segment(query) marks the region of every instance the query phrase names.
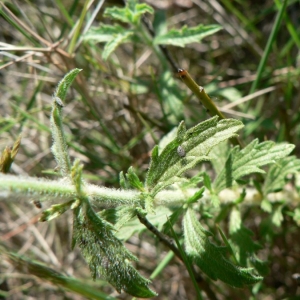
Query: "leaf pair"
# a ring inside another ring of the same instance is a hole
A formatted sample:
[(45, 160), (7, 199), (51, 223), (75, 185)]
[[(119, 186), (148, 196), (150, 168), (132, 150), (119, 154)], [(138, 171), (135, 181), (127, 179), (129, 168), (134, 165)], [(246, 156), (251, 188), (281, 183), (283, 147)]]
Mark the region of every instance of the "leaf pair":
[(97, 28), (93, 27), (84, 35), (84, 40), (96, 42), (106, 42), (101, 56), (106, 60), (119, 45), (129, 42), (139, 42), (143, 44), (156, 45), (166, 44), (183, 47), (187, 44), (199, 42), (205, 37), (218, 31), (223, 28), (218, 25), (210, 25), (206, 26), (201, 24), (193, 28), (183, 27), (179, 30), (175, 29), (170, 30), (168, 33), (156, 36), (153, 41), (147, 37), (147, 33), (143, 33), (143, 29), (140, 25), (140, 21), (143, 14), (148, 13), (153, 14), (154, 12), (153, 8), (145, 4), (140, 4), (133, 0), (129, 0), (124, 8), (119, 8), (115, 7), (106, 9), (104, 15), (116, 21), (119, 21), (131, 25), (129, 29), (116, 24), (112, 25), (107, 25), (101, 24), (101, 26)]
[(243, 149), (241, 150), (237, 147), (233, 148), (230, 153), (228, 157), (224, 167), (217, 177), (214, 182), (214, 189), (215, 193), (218, 193), (227, 187), (231, 187), (236, 180), (253, 173), (264, 173), (266, 172), (259, 167), (274, 163), (280, 159), (289, 155), (295, 146), (291, 144), (275, 144), (274, 142), (270, 141), (259, 143), (257, 139), (255, 139)]

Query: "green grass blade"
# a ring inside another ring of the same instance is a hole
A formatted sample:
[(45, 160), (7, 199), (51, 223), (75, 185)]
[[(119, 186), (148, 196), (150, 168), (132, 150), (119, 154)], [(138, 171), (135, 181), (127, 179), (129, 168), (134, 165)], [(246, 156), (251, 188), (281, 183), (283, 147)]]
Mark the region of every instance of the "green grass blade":
[(168, 253), (152, 273), (150, 277), (150, 280), (152, 280), (156, 278), (167, 266), (174, 256), (174, 252), (173, 251), (169, 251)]
[(263, 72), (266, 65), (269, 54), (270, 54), (273, 43), (274, 42), (284, 14), (285, 8), (286, 10), (287, 0), (284, 0), (283, 5), (282, 5), (280, 10), (278, 13), (274, 24), (266, 46), (264, 52), (263, 56), (260, 61), (257, 71), (257, 75), (255, 81), (253, 82), (249, 92), (249, 94), (252, 94), (257, 88), (260, 81), (262, 77)]
[(41, 280), (48, 281), (57, 286), (63, 287), (73, 292), (89, 299), (108, 300), (115, 300), (116, 298), (108, 296), (94, 287), (84, 282), (78, 280), (74, 278), (65, 276), (50, 268), (34, 261), (28, 258), (22, 257), (17, 254), (13, 253), (4, 248), (5, 247), (0, 246), (0, 258), (9, 260), (14, 267), (22, 272), (36, 276)]

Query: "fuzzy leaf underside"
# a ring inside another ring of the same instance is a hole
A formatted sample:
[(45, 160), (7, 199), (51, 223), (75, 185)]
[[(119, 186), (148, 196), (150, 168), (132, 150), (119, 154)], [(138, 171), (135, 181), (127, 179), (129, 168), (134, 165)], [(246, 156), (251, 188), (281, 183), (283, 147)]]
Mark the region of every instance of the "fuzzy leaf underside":
[(253, 173), (266, 173), (260, 167), (273, 163), (280, 159), (289, 155), (295, 146), (291, 144), (275, 144), (274, 142), (270, 141), (259, 143), (257, 139), (255, 139), (248, 145), (244, 149), (240, 150), (238, 146), (232, 149), (229, 155), (224, 168), (217, 177), (214, 183), (214, 189), (216, 193), (218, 193), (225, 188), (231, 187), (234, 181), (246, 175)]
[(133, 267), (130, 262), (137, 259), (123, 246), (121, 241), (114, 236), (113, 231), (113, 226), (100, 218), (93, 210), (86, 200), (82, 205), (74, 210), (73, 237), (73, 246), (77, 243), (80, 248), (83, 255), (89, 266), (93, 278), (101, 276), (116, 288), (118, 292), (124, 291), (129, 294), (137, 297), (150, 298), (157, 294), (148, 288), (150, 281), (141, 276)]
[[(153, 150), (149, 169), (146, 180), (146, 185), (153, 195), (154, 194), (171, 184), (177, 181), (182, 174), (188, 170), (194, 167), (200, 162), (210, 160), (209, 153), (212, 148), (221, 142), (235, 136), (237, 131), (243, 127), (242, 123), (240, 121), (229, 119), (222, 120), (218, 122), (218, 117), (214, 117), (203, 122), (188, 130), (187, 131), (183, 122), (179, 125), (176, 138), (172, 141), (159, 153), (157, 145)], [(184, 157), (178, 154), (178, 146), (181, 146), (185, 153)]]
[(184, 224), (185, 246), (186, 252), (189, 258), (207, 275), (214, 280), (218, 279), (234, 287), (240, 288), (245, 286), (254, 284), (260, 281), (262, 277), (251, 274), (252, 268), (242, 268), (235, 265), (224, 257), (224, 247), (217, 246), (210, 242), (208, 237), (209, 235), (197, 220), (194, 212), (190, 207), (185, 214), (183, 224)]
[(64, 77), (59, 83), (55, 92), (54, 93), (54, 97), (58, 97), (59, 98), (63, 101), (65, 98), (68, 90), (73, 81), (77, 75), (81, 70), (82, 69), (75, 68), (66, 74)]
[(287, 157), (280, 160), (275, 164), (271, 166), (269, 170), (264, 183), (263, 190), (264, 195), (268, 195), (266, 194), (277, 191), (283, 188), (285, 184), (285, 179), (288, 174), (291, 174), (296, 173), (300, 171), (300, 159), (298, 159), (294, 156), (289, 156), (291, 157)]
[(165, 44), (183, 47), (187, 44), (194, 43), (198, 43), (205, 37), (213, 34), (218, 31), (222, 29), (222, 27), (218, 25), (205, 25), (201, 24), (195, 27), (191, 27), (183, 26), (180, 30), (174, 29), (170, 30), (168, 33), (158, 36), (154, 39), (154, 43), (157, 44)]
[(63, 102), (66, 96), (68, 90), (71, 84), (77, 75), (81, 70), (79, 69), (74, 69), (67, 73), (64, 77), (59, 83), (57, 88), (53, 96), (52, 110), (51, 114), (50, 123), (53, 140), (53, 144), (51, 148), (53, 154), (55, 158), (59, 168), (62, 176), (66, 177), (70, 175), (71, 165), (70, 158), (67, 149), (66, 139), (64, 135), (62, 116), (62, 112)]

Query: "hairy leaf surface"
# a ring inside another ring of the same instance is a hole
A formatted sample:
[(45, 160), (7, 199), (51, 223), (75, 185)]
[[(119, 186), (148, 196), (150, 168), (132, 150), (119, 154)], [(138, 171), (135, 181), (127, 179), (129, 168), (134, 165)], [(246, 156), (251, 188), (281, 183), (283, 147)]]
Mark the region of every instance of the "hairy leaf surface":
[(224, 257), (224, 247), (220, 247), (210, 242), (208, 236), (210, 235), (200, 224), (197, 220), (194, 212), (190, 207), (185, 214), (183, 224), (184, 224), (185, 246), (187, 254), (192, 261), (197, 264), (198, 267), (213, 280), (217, 280), (218, 279), (234, 287), (242, 287), (256, 283), (262, 279), (262, 277), (251, 274), (252, 268), (242, 268), (233, 264)]
[[(187, 131), (183, 122), (179, 125), (176, 138), (172, 141), (159, 153), (157, 146), (153, 148), (150, 167), (146, 179), (146, 185), (149, 191), (154, 195), (159, 191), (178, 180), (181, 175), (188, 170), (194, 167), (200, 162), (210, 160), (209, 153), (211, 149), (219, 143), (232, 137), (236, 136), (236, 132), (244, 125), (239, 121), (231, 119), (225, 119), (218, 122), (218, 117), (214, 117), (203, 122), (188, 130)], [(183, 150), (185, 155), (178, 153), (178, 149), (179, 145)]]
[(299, 172), (300, 168), (300, 159), (298, 159), (294, 156), (289, 156), (291, 157), (287, 157), (280, 160), (275, 164), (271, 166), (266, 177), (264, 184), (263, 189), (262, 188), (264, 195), (265, 195), (272, 192), (278, 191), (278, 190), (283, 188), (285, 184), (285, 179), (288, 174), (291, 174)]
[(146, 298), (155, 296), (157, 294), (148, 288), (150, 282), (139, 274), (129, 262), (136, 259), (123, 245), (121, 241), (114, 236), (113, 231), (113, 226), (100, 218), (92, 209), (88, 201), (85, 201), (82, 205), (74, 210), (73, 239), (73, 247), (76, 243), (80, 246), (81, 251), (89, 266), (93, 278), (101, 276), (115, 287), (118, 292), (124, 291), (136, 297)]
[(201, 24), (195, 27), (191, 27), (183, 26), (180, 30), (174, 29), (170, 30), (168, 33), (158, 36), (154, 39), (154, 43), (157, 44), (167, 44), (176, 46), (183, 47), (187, 44), (194, 43), (198, 43), (205, 37), (215, 33), (216, 32), (222, 29), (222, 27), (218, 25), (205, 25)]
[(220, 191), (233, 185), (234, 181), (246, 175), (253, 173), (266, 173), (260, 167), (273, 163), (280, 159), (289, 155), (295, 146), (291, 144), (275, 144), (274, 142), (270, 141), (259, 143), (257, 139), (254, 139), (251, 143), (241, 150), (237, 147), (233, 148), (230, 153), (226, 162), (225, 166), (221, 172), (217, 177), (214, 183), (214, 189), (216, 193), (220, 192)]
[(59, 83), (55, 92), (54, 91), (52, 109), (50, 123), (53, 140), (53, 144), (51, 148), (53, 154), (55, 158), (59, 168), (62, 176), (66, 177), (70, 175), (71, 168), (71, 164), (69, 155), (67, 149), (66, 139), (64, 133), (62, 117), (63, 100), (65, 99), (68, 90), (71, 84), (77, 75), (81, 70), (79, 69), (74, 69), (67, 73), (64, 77)]

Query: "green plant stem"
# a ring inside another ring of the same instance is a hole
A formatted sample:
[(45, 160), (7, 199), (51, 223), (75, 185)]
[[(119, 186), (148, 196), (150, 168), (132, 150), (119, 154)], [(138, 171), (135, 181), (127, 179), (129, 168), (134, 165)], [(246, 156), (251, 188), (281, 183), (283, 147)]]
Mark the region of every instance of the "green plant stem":
[(64, 5), (61, 0), (55, 0), (55, 2), (57, 6), (58, 7), (60, 12), (64, 17), (70, 27), (74, 26), (74, 23), (67, 10), (66, 10)]
[[(299, 49), (300, 49), (300, 42), (299, 33), (295, 28), (289, 16), (285, 13), (284, 14), (284, 18), (286, 22), (286, 26), (292, 38), (292, 39)], [(277, 0), (275, 0), (275, 4), (276, 4), (278, 10), (281, 10), (282, 6), (281, 1)]]
[(219, 116), (220, 119), (225, 119), (225, 116), (221, 113), (217, 107), (205, 91), (204, 88), (198, 85), (187, 71), (182, 69), (178, 69), (178, 75), (189, 89), (192, 91), (204, 106), (207, 110), (208, 113), (212, 116)]
[(169, 251), (168, 253), (163, 259), (152, 273), (150, 277), (151, 280), (155, 279), (162, 271), (167, 266), (174, 256), (174, 252), (173, 251)]
[[(152, 34), (150, 37), (149, 35), (141, 25), (140, 24), (136, 26), (136, 32), (139, 32), (141, 35), (144, 42), (150, 47), (151, 47), (161, 63), (164, 70), (168, 69), (167, 68), (167, 65), (166, 60), (159, 46), (154, 45), (153, 41), (153, 37)], [(149, 31), (149, 26), (145, 25), (148, 29)], [(145, 21), (144, 24), (146, 24)], [(150, 33), (151, 34), (151, 30)]]
[[(178, 66), (175, 63), (173, 58), (168, 50), (166, 46), (162, 45), (159, 45), (158, 47), (161, 51), (167, 60), (170, 64), (173, 69), (174, 73), (175, 72), (178, 70)], [(142, 21), (145, 26), (149, 32), (152, 38), (154, 39), (155, 37), (155, 33), (151, 26), (150, 25), (148, 20), (144, 15), (142, 18)], [(155, 44), (154, 46), (152, 41), (151, 40), (151, 44), (155, 51)]]
[[(69, 182), (63, 181), (65, 182), (58, 181), (42, 180), (31, 177), (26, 178), (10, 175), (0, 175), (0, 198), (6, 199), (9, 197), (12, 201), (14, 200), (19, 201), (21, 195), (23, 199), (28, 199), (33, 200), (37, 199), (42, 202), (46, 202), (48, 200), (52, 200), (61, 203), (76, 198), (77, 194), (74, 186)], [(98, 187), (93, 185), (85, 184), (84, 190), (91, 201), (96, 208), (111, 207), (116, 207), (122, 205), (139, 205), (140, 201), (140, 193), (136, 191), (110, 189), (103, 187)]]
[(176, 247), (171, 239), (166, 235), (162, 233), (153, 225), (148, 221), (146, 217), (139, 213), (138, 212), (137, 216), (141, 223), (145, 225), (148, 230), (152, 232), (155, 236), (157, 236), (160, 241), (171, 250), (172, 250), (177, 257), (181, 260), (182, 260), (182, 257), (180, 253)]
[[(38, 200), (42, 202), (49, 200), (56, 201), (60, 203), (68, 201), (76, 197), (75, 187), (69, 182), (64, 182), (38, 179), (34, 177), (24, 177), (0, 174), (0, 200), (10, 198), (11, 201), (20, 201), (20, 195), (25, 200)], [(141, 200), (140, 197), (140, 192), (133, 190), (109, 189), (109, 188), (96, 186), (85, 183), (84, 189), (92, 204), (95, 209), (99, 209), (115, 207), (122, 205), (139, 205)], [(183, 192), (166, 190), (160, 192), (155, 196), (154, 203), (154, 207), (162, 205), (168, 207), (173, 207), (180, 206), (185, 203), (186, 199), (193, 196), (199, 189), (190, 189)], [(283, 189), (282, 191), (273, 195), (269, 194), (266, 199), (271, 202), (277, 201), (278, 198), (287, 199), (288, 203), (300, 202), (298, 191), (293, 192), (289, 189)], [(264, 199), (258, 197), (256, 189), (247, 188), (246, 193), (244, 204), (255, 203), (259, 204)], [(225, 191), (219, 196), (221, 202), (229, 202), (239, 197), (242, 191), (236, 190), (235, 192), (231, 190)], [(207, 201), (211, 198), (209, 193), (204, 193), (202, 200)]]
[[(198, 85), (187, 71), (182, 69), (178, 69), (177, 72), (178, 75), (189, 89), (193, 92), (200, 102), (206, 109), (209, 114), (213, 117), (218, 115), (220, 119), (226, 119), (226, 118), (219, 110), (212, 100), (205, 91), (203, 87)], [(244, 147), (243, 146), (239, 139), (234, 137), (230, 139), (233, 145), (238, 145), (242, 148)]]
[(257, 88), (260, 81), (269, 55), (274, 41), (283, 17), (285, 9), (286, 9), (287, 1), (288, 0), (284, 0), (280, 10), (277, 15), (275, 22), (265, 48), (263, 56), (260, 61), (257, 71), (257, 75), (255, 81), (253, 82), (251, 87), (249, 93), (250, 94), (254, 93)]
[(231, 246), (223, 231), (219, 225), (216, 225), (217, 228), (221, 236), (224, 243), (225, 243), (227, 248), (230, 252), (232, 256), (235, 263), (235, 264), (239, 265), (239, 263)]

